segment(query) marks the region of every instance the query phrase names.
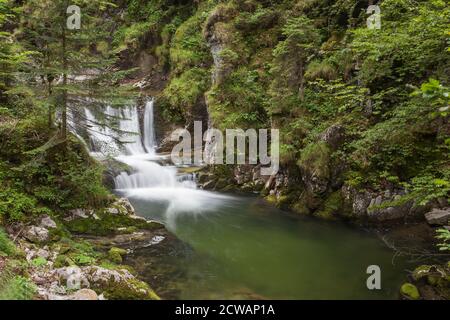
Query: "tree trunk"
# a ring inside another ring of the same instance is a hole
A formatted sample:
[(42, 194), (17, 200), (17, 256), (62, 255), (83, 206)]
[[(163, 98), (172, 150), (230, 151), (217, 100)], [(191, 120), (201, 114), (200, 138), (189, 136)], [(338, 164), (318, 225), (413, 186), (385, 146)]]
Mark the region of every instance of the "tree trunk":
[(68, 64), (66, 50), (66, 34), (65, 27), (66, 26), (62, 25), (62, 48), (63, 74), (63, 82), (62, 99), (61, 103), (62, 111), (61, 115), (62, 119), (61, 134), (61, 138), (66, 139), (67, 137), (67, 87), (66, 89), (67, 83), (67, 72)]
[(303, 62), (304, 61), (300, 60), (299, 73), (300, 82), (299, 89), (299, 97), (302, 102), (304, 99), (304, 69)]
[[(48, 108), (48, 127), (51, 128), (53, 127), (53, 109), (51, 103), (49, 103)], [(48, 78), (47, 77), (48, 85), (48, 100), (50, 101), (52, 93), (52, 81)]]

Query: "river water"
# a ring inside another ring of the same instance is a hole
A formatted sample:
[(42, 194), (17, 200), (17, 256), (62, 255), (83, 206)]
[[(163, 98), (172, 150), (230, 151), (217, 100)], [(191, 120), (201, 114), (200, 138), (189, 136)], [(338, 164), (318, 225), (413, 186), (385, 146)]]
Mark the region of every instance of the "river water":
[[(145, 106), (144, 127), (141, 134), (137, 109), (132, 106), (122, 112), (121, 130), (137, 133), (126, 135), (127, 143), (116, 153), (116, 159), (130, 166), (134, 172), (122, 172), (115, 180), (117, 193), (129, 198), (140, 216), (163, 222), (184, 244), (173, 246), (163, 252), (155, 247), (136, 251), (129, 259), (139, 272), (163, 298), (174, 299), (391, 299), (398, 298), (398, 288), (405, 279), (405, 270), (409, 266), (401, 259), (393, 259), (393, 253), (375, 234), (337, 222), (326, 222), (312, 218), (300, 217), (278, 210), (258, 197), (216, 193), (197, 189), (194, 179), (188, 175), (180, 175), (175, 167), (160, 165), (160, 156), (155, 153), (156, 144), (153, 123), (153, 101), (149, 100)], [(114, 143), (106, 129), (92, 124), (89, 144), (94, 153), (102, 152), (102, 145), (110, 148)], [(370, 275), (365, 272), (370, 264), (381, 267), (381, 290), (369, 290), (365, 282)], [(95, 116), (87, 110), (85, 116), (95, 122)]]

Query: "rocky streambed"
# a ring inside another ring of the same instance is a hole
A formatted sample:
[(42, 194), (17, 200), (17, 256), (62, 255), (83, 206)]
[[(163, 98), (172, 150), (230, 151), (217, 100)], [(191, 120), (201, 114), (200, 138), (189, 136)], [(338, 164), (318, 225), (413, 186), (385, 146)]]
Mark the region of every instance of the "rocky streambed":
[(0, 271), (4, 274), (24, 274), (36, 285), (36, 298), (47, 300), (91, 300), (114, 299), (161, 299), (148, 283), (141, 280), (138, 272), (123, 261), (136, 250), (151, 248), (157, 252), (166, 251), (167, 246), (174, 243), (180, 243), (161, 223), (150, 221), (136, 215), (133, 207), (126, 198), (115, 200), (109, 207), (99, 210), (78, 209), (69, 211), (65, 215), (52, 217), (45, 215), (27, 223), (18, 223), (10, 225), (7, 230), (11, 238), (15, 240), (18, 250), (14, 257), (0, 260)]

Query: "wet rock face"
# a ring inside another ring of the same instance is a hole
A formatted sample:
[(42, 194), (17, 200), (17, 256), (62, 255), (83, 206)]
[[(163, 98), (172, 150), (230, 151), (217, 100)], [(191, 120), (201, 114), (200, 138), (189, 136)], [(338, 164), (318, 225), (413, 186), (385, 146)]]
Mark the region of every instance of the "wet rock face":
[(422, 206), (415, 205), (414, 200), (403, 200), (405, 195), (407, 194), (405, 190), (386, 190), (380, 193), (372, 192), (367, 190), (359, 191), (349, 186), (343, 186), (341, 190), (345, 202), (350, 209), (350, 216), (356, 218), (362, 218), (374, 222), (380, 222), (410, 219), (411, 220), (417, 220), (424, 216), (423, 215), (433, 204)]
[(447, 225), (450, 221), (450, 207), (445, 208), (441, 209), (436, 208), (430, 211), (425, 214), (425, 217), (427, 221), (430, 225)]
[(326, 129), (320, 136), (320, 140), (326, 142), (331, 148), (335, 150), (336, 149), (342, 144), (345, 138), (345, 128), (339, 124), (335, 124)]

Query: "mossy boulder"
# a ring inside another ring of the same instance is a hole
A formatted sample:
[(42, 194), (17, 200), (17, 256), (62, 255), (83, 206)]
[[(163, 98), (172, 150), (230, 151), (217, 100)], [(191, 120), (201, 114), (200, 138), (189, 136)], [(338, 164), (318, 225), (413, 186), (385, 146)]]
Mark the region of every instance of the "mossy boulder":
[(67, 229), (74, 233), (83, 234), (102, 236), (127, 232), (133, 232), (138, 229), (149, 230), (154, 230), (164, 228), (162, 224), (152, 221), (146, 221), (145, 219), (141, 219), (135, 216), (131, 216), (118, 214), (112, 214), (104, 212), (97, 214), (97, 218), (92, 217), (74, 219), (74, 220), (66, 222)]
[(413, 271), (412, 276), (415, 281), (417, 281), (424, 277), (428, 276), (430, 274), (432, 267), (433, 266), (427, 265), (422, 265), (417, 267), (415, 267), (417, 268)]
[(115, 263), (119, 264), (122, 263), (123, 259), (123, 256), (128, 252), (124, 249), (116, 247), (112, 247), (108, 252), (108, 259)]
[(139, 280), (127, 270), (123, 268), (117, 270), (113, 270), (95, 266), (89, 267), (83, 270), (93, 289), (98, 293), (103, 293), (105, 297), (110, 300), (160, 300), (159, 296), (151, 289), (147, 283)]
[(335, 219), (338, 214), (339, 214), (343, 207), (343, 199), (342, 195), (340, 191), (335, 191), (337, 192), (332, 193), (325, 201), (321, 209), (314, 212), (314, 216), (324, 219), (330, 220)]
[(326, 191), (329, 183), (330, 175), (330, 170), (329, 166), (331, 154), (331, 150), (326, 142), (319, 142), (315, 143), (311, 143), (302, 150), (300, 158), (297, 163), (302, 173), (302, 179), (308, 191), (314, 194), (321, 194)]
[(400, 293), (406, 298), (412, 300), (416, 300), (420, 299), (420, 295), (419, 291), (415, 285), (410, 283), (405, 283), (401, 286), (400, 291)]

